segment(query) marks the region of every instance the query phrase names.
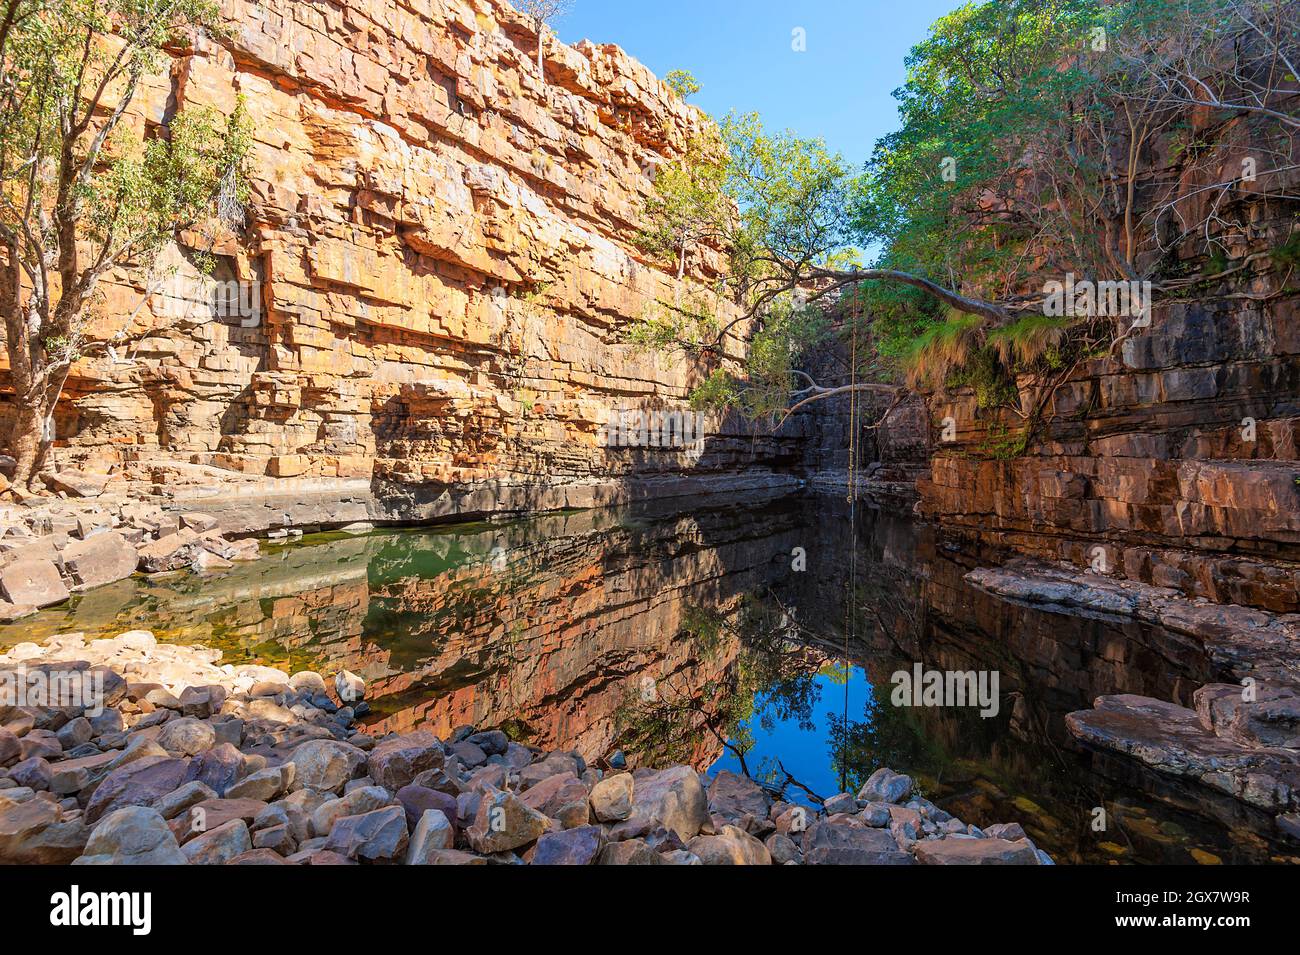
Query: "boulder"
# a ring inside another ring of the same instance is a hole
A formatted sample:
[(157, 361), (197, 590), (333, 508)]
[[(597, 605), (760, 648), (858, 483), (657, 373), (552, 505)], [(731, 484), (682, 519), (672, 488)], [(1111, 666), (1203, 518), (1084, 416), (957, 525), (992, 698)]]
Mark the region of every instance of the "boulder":
[(254, 848), (226, 862), (225, 865), (288, 865), (292, 864), (272, 848)]
[(85, 853), (74, 861), (73, 865), (182, 865), (188, 863), (167, 823), (154, 809), (138, 806), (128, 806), (107, 814), (91, 833), (85, 847)]
[(313, 695), (324, 695), (327, 690), (324, 678), (318, 673), (314, 671), (300, 671), (290, 675), (289, 685), (297, 693), (307, 692)]
[(0, 768), (5, 767), (21, 759), (21, 748), (18, 736), (8, 729), (0, 728)]
[(535, 841), (550, 828), (550, 821), (546, 816), (527, 805), (517, 796), (510, 792), (493, 790), (483, 794), (472, 824), (467, 831), (468, 839), (475, 850), (483, 854), (511, 851)]
[(590, 795), (590, 804), (597, 820), (601, 822), (618, 822), (628, 819), (632, 813), (634, 786), (633, 776), (629, 773), (621, 773), (603, 778), (593, 786)]
[(197, 803), (171, 821), (170, 826), (173, 832), (182, 843), (196, 836), (218, 829), (235, 820), (249, 824), (265, 809), (267, 804), (256, 800), (218, 798)]
[(519, 796), (525, 804), (553, 819), (562, 820), (565, 828), (584, 825), (589, 821), (588, 788), (572, 774), (566, 773), (546, 779)]
[(62, 553), (62, 560), (65, 571), (72, 579), (76, 589), (83, 590), (121, 580), (132, 575), (136, 570), (139, 558), (136, 549), (122, 534), (115, 531), (103, 531), (83, 540), (72, 541)]
[(36, 791), (45, 791), (50, 788), (51, 780), (51, 770), (49, 762), (43, 757), (35, 756), (16, 763), (9, 768), (8, 775), (17, 785), (30, 788)]
[(545, 833), (539, 838), (531, 859), (532, 865), (589, 865), (594, 864), (604, 846), (604, 834), (599, 826), (586, 825), (555, 832)]
[(763, 842), (770, 855), (773, 864), (782, 865), (794, 862), (801, 862), (802, 854), (797, 844), (788, 835), (778, 832), (772, 832)]
[(118, 754), (112, 751), (77, 758), (61, 760), (49, 765), (51, 772), (49, 785), (50, 791), (63, 795), (72, 795), (88, 789), (108, 772), (110, 764), (114, 761)]
[(891, 833), (886, 830), (866, 827), (843, 821), (820, 820), (811, 825), (803, 834), (802, 845), (805, 865), (905, 865), (914, 863), (911, 855), (901, 850)]
[(255, 831), (271, 828), (286, 828), (296, 842), (300, 844), (311, 837), (311, 826), (309, 814), (299, 807), (292, 805), (287, 799), (269, 805), (257, 814), (251, 827)]
[(187, 528), (177, 532), (147, 543), (137, 549), (138, 566), (140, 571), (151, 574), (178, 570), (190, 566), (199, 548), (196, 534)]
[(401, 788), (395, 795), (407, 813), (408, 826), (413, 830), (428, 809), (437, 809), (445, 815), (454, 827), (458, 824), (457, 802), (455, 798), (445, 793), (414, 784)]
[(221, 825), (201, 834), (190, 840), (183, 846), (181, 851), (192, 864), (207, 865), (222, 865), (252, 848), (248, 827), (243, 819), (233, 819)]
[(752, 835), (733, 825), (725, 825), (717, 836), (701, 835), (691, 839), (686, 850), (697, 856), (704, 865), (771, 865), (772, 859), (767, 847)]
[(336, 819), (323, 849), (360, 861), (387, 863), (399, 862), (403, 859), (409, 843), (409, 835), (404, 811), (401, 806), (391, 806), (358, 815), (346, 816)]
[(929, 840), (918, 843), (916, 849), (917, 859), (924, 864), (933, 865), (1038, 865), (1038, 855), (1028, 840), (1011, 841), (997, 838), (967, 838), (949, 836), (938, 840)]
[(856, 798), (851, 793), (839, 793), (825, 800), (823, 809), (827, 816), (845, 813), (852, 814), (858, 812), (859, 806)]
[(323, 792), (340, 792), (348, 780), (352, 779), (367, 762), (366, 754), (358, 748), (339, 741), (322, 739), (304, 742), (295, 749), (289, 761), (295, 765), (294, 787), (310, 789)]
[(88, 824), (93, 824), (106, 814), (128, 806), (149, 807), (179, 787), (185, 780), (187, 765), (186, 760), (167, 757), (147, 756), (128, 763), (109, 773), (94, 791), (85, 807), (85, 817)]
[(723, 769), (711, 782), (708, 792), (708, 804), (710, 811), (729, 819), (739, 819), (748, 814), (760, 818), (766, 818), (771, 808), (771, 799), (753, 779)]
[(59, 741), (64, 750), (73, 749), (90, 741), (94, 737), (95, 732), (90, 720), (82, 715), (73, 719), (57, 730), (56, 734)]
[(211, 747), (191, 760), (185, 775), (185, 781), (199, 781), (209, 786), (221, 797), (245, 775), (245, 760), (243, 754), (230, 743), (222, 743)]
[(294, 774), (294, 765), (289, 763), (260, 770), (241, 779), (227, 789), (225, 795), (230, 798), (245, 798), (269, 802), (288, 790)]
[(269, 849), (281, 855), (286, 856), (292, 855), (297, 849), (297, 842), (289, 825), (283, 824), (265, 828), (254, 832), (252, 837), (254, 849)]
[(198, 781), (191, 781), (156, 801), (153, 806), (164, 819), (172, 819), (199, 803), (218, 798), (218, 794), (210, 787)]
[(324, 836), (329, 835), (336, 821), (345, 816), (359, 815), (396, 804), (393, 796), (382, 787), (367, 786), (354, 789), (340, 798), (323, 803), (311, 814), (311, 827), (314, 834)]
[(216, 733), (209, 724), (198, 719), (184, 717), (177, 719), (173, 719), (164, 724), (156, 739), (159, 744), (172, 756), (195, 756), (213, 747), (216, 743)]
[(482, 732), (476, 733), (468, 737), (466, 741), (480, 748), (487, 756), (504, 755), (507, 751), (510, 741), (504, 732), (499, 730), (489, 730)]
[(31, 798), (20, 802), (0, 803), (0, 864), (68, 864), (81, 854), (87, 838), (86, 826), (79, 820), (63, 821), (63, 812), (57, 804), (40, 798)]
[(370, 753), (367, 764), (370, 777), (378, 784), (394, 792), (411, 783), (420, 773), (441, 767), (446, 758), (441, 744), (433, 734), (426, 731), (417, 731), (389, 739), (377, 744)]
[(364, 699), (365, 689), (364, 679), (345, 669), (337, 673), (335, 679), (335, 689), (338, 697), (344, 704), (354, 704)]
[(467, 852), (451, 849), (446, 850), (433, 850), (428, 853), (422, 864), (429, 865), (487, 865), (488, 861), (483, 857)]
[(607, 844), (600, 852), (597, 864), (602, 865), (656, 865), (663, 864), (660, 857), (643, 839), (631, 839)]
[(222, 707), (227, 695), (226, 689), (219, 685), (206, 685), (202, 686), (187, 686), (180, 692), (179, 700), (183, 715), (199, 719), (206, 719), (221, 712)]
[(0, 594), (11, 604), (40, 608), (62, 603), (70, 597), (70, 593), (53, 561), (40, 558), (16, 560), (0, 568)]
[(912, 791), (912, 781), (910, 777), (896, 773), (886, 768), (881, 768), (872, 774), (856, 796), (858, 800), (864, 802), (873, 802), (900, 803), (906, 800)]
[(581, 776), (586, 767), (577, 756), (571, 753), (555, 752), (521, 770), (519, 775), (520, 787), (525, 790), (553, 776), (569, 773), (575, 776)]
[(455, 830), (452, 824), (444, 813), (437, 809), (429, 809), (424, 812), (412, 833), (406, 857), (406, 865), (428, 865), (431, 853), (454, 849)]
[(636, 779), (631, 818), (672, 829), (684, 843), (694, 837), (709, 820), (706, 795), (696, 772), (688, 766), (677, 766)]

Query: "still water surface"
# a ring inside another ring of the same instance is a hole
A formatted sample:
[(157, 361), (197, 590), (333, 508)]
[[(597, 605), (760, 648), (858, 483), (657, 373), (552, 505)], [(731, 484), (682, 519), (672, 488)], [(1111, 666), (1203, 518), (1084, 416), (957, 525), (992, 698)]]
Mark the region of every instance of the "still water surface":
[[(575, 748), (593, 762), (621, 748), (633, 766), (687, 760), (701, 769), (747, 771), (802, 801), (856, 787), (880, 765), (912, 774), (924, 794), (969, 823), (1017, 822), (1060, 862), (1299, 862), (1268, 840), (1269, 822), (1234, 803), (1074, 749), (1061, 718), (1103, 692), (1137, 692), (1174, 700), (1215, 675), (1207, 663), (1168, 653), (1167, 635), (1144, 625), (1123, 626), (1013, 606), (970, 587), (962, 576), (980, 561), (937, 539), (932, 529), (860, 507), (854, 519), (837, 496), (798, 496), (772, 499), (676, 501), (487, 523), (368, 533), (313, 535), (214, 577), (125, 580), (0, 630), (0, 646), (73, 629), (95, 637), (143, 627), (165, 640), (219, 646), (228, 662), (258, 662), (290, 669), (351, 670), (366, 678), (372, 732), (425, 728), (444, 736), (458, 725), (496, 726), (545, 749)], [(975, 709), (892, 706), (890, 676), (918, 662), (931, 669), (998, 671), (998, 715), (983, 719)], [(1094, 832), (1095, 807), (1106, 808), (1106, 829)]]

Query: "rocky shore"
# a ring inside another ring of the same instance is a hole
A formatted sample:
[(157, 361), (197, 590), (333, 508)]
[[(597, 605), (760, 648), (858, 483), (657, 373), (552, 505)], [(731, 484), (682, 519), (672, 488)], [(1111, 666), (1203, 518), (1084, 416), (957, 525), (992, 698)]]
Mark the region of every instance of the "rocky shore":
[(760, 864), (1052, 864), (1015, 823), (981, 829), (954, 818), (914, 791), (911, 778), (880, 768), (856, 794), (840, 793), (817, 807), (782, 802), (748, 777), (723, 771), (708, 779), (687, 765), (628, 770), (621, 752), (590, 765), (576, 752), (544, 752), (512, 740), (501, 730), (460, 727), (442, 741), (426, 730), (373, 738), (357, 720), (367, 714), (364, 683), (352, 674), (285, 673), (268, 667), (221, 665), (219, 651), (158, 644), (149, 632), (135, 631), (87, 643), (77, 634), (58, 635), (43, 646), (19, 644), (0, 660), (0, 862), (11, 864)]
[(253, 539), (229, 540), (215, 516), (198, 510), (170, 511), (160, 503), (105, 492), (110, 476), (69, 470), (42, 474), (49, 496), (22, 493), (20, 502), (0, 506), (0, 621), (9, 622), (70, 599), (70, 595), (127, 578), (136, 573), (154, 574), (185, 570), (209, 574), (228, 568), (236, 561), (256, 560), (260, 555), (259, 544)]
[(1279, 832), (1294, 840), (1300, 833), (1300, 616), (1187, 598), (1179, 591), (1028, 560), (1015, 560), (1000, 568), (980, 568), (966, 576), (976, 587), (1009, 600), (1050, 611), (1160, 628), (1185, 644), (1188, 653), (1203, 654), (1221, 678), (1239, 682), (1207, 682), (1190, 693), (1190, 706), (1130, 693), (1098, 696), (1091, 709), (1068, 714), (1065, 727), (1085, 748), (1130, 758), (1160, 773), (1204, 786), (1273, 815)]

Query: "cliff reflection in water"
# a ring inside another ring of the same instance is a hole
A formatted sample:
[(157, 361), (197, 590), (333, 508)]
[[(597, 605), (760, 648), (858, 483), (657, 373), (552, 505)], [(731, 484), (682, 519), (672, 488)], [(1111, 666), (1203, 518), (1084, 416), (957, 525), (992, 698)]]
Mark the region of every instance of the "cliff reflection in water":
[[(839, 497), (799, 497), (769, 500), (672, 502), (538, 517), (506, 524), (473, 524), (352, 536), (319, 534), (216, 577), (122, 582), (0, 631), (0, 644), (68, 629), (107, 634), (142, 626), (169, 640), (219, 646), (227, 659), (333, 672), (342, 666), (366, 678), (372, 733), (428, 728), (442, 737), (461, 724), (506, 727), (515, 737), (546, 749), (575, 748), (593, 762), (621, 747), (634, 767), (672, 760), (749, 771), (801, 799), (855, 788), (881, 764), (912, 773), (927, 796), (974, 823), (1015, 820), (1059, 861), (1271, 861), (1286, 854), (1260, 835), (1268, 827), (1233, 801), (1214, 801), (1124, 765), (1098, 764), (1069, 746), (1061, 717), (1103, 693), (1132, 692), (1180, 700), (1213, 675), (1200, 653), (1156, 628), (1115, 624), (1020, 608), (971, 588), (961, 577), (978, 559), (940, 544), (929, 529), (859, 508), (854, 524)], [(890, 705), (890, 675), (916, 662), (934, 670), (998, 670), (1001, 695), (998, 716), (983, 720), (975, 708), (901, 708)], [(1106, 830), (1093, 831), (1094, 806), (1107, 809)]]

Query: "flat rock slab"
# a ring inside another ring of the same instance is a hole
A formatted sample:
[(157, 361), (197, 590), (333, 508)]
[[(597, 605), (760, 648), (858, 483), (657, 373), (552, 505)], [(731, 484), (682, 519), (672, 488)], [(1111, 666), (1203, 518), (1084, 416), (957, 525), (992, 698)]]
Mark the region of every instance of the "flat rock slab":
[(966, 838), (948, 837), (943, 839), (919, 842), (915, 849), (919, 862), (930, 865), (1038, 865), (1039, 861), (1036, 852), (1028, 840), (1012, 841), (994, 838)]
[(0, 569), (0, 592), (8, 602), (15, 605), (42, 608), (66, 601), (71, 594), (52, 560), (35, 558), (16, 560)]
[(1097, 698), (1093, 709), (1069, 713), (1064, 721), (1071, 734), (1089, 746), (1129, 756), (1160, 772), (1197, 781), (1271, 813), (1300, 809), (1300, 763), (1296, 751), (1253, 747), (1208, 732), (1194, 710), (1146, 697), (1124, 694)]
[(814, 824), (803, 835), (804, 862), (810, 865), (908, 865), (914, 862), (912, 856), (900, 848), (893, 835), (887, 830), (864, 827), (845, 822), (820, 821)]
[(133, 574), (136, 570), (139, 558), (135, 547), (118, 532), (106, 531), (92, 536), (87, 539), (71, 542), (62, 554), (65, 568), (79, 591), (121, 580)]

